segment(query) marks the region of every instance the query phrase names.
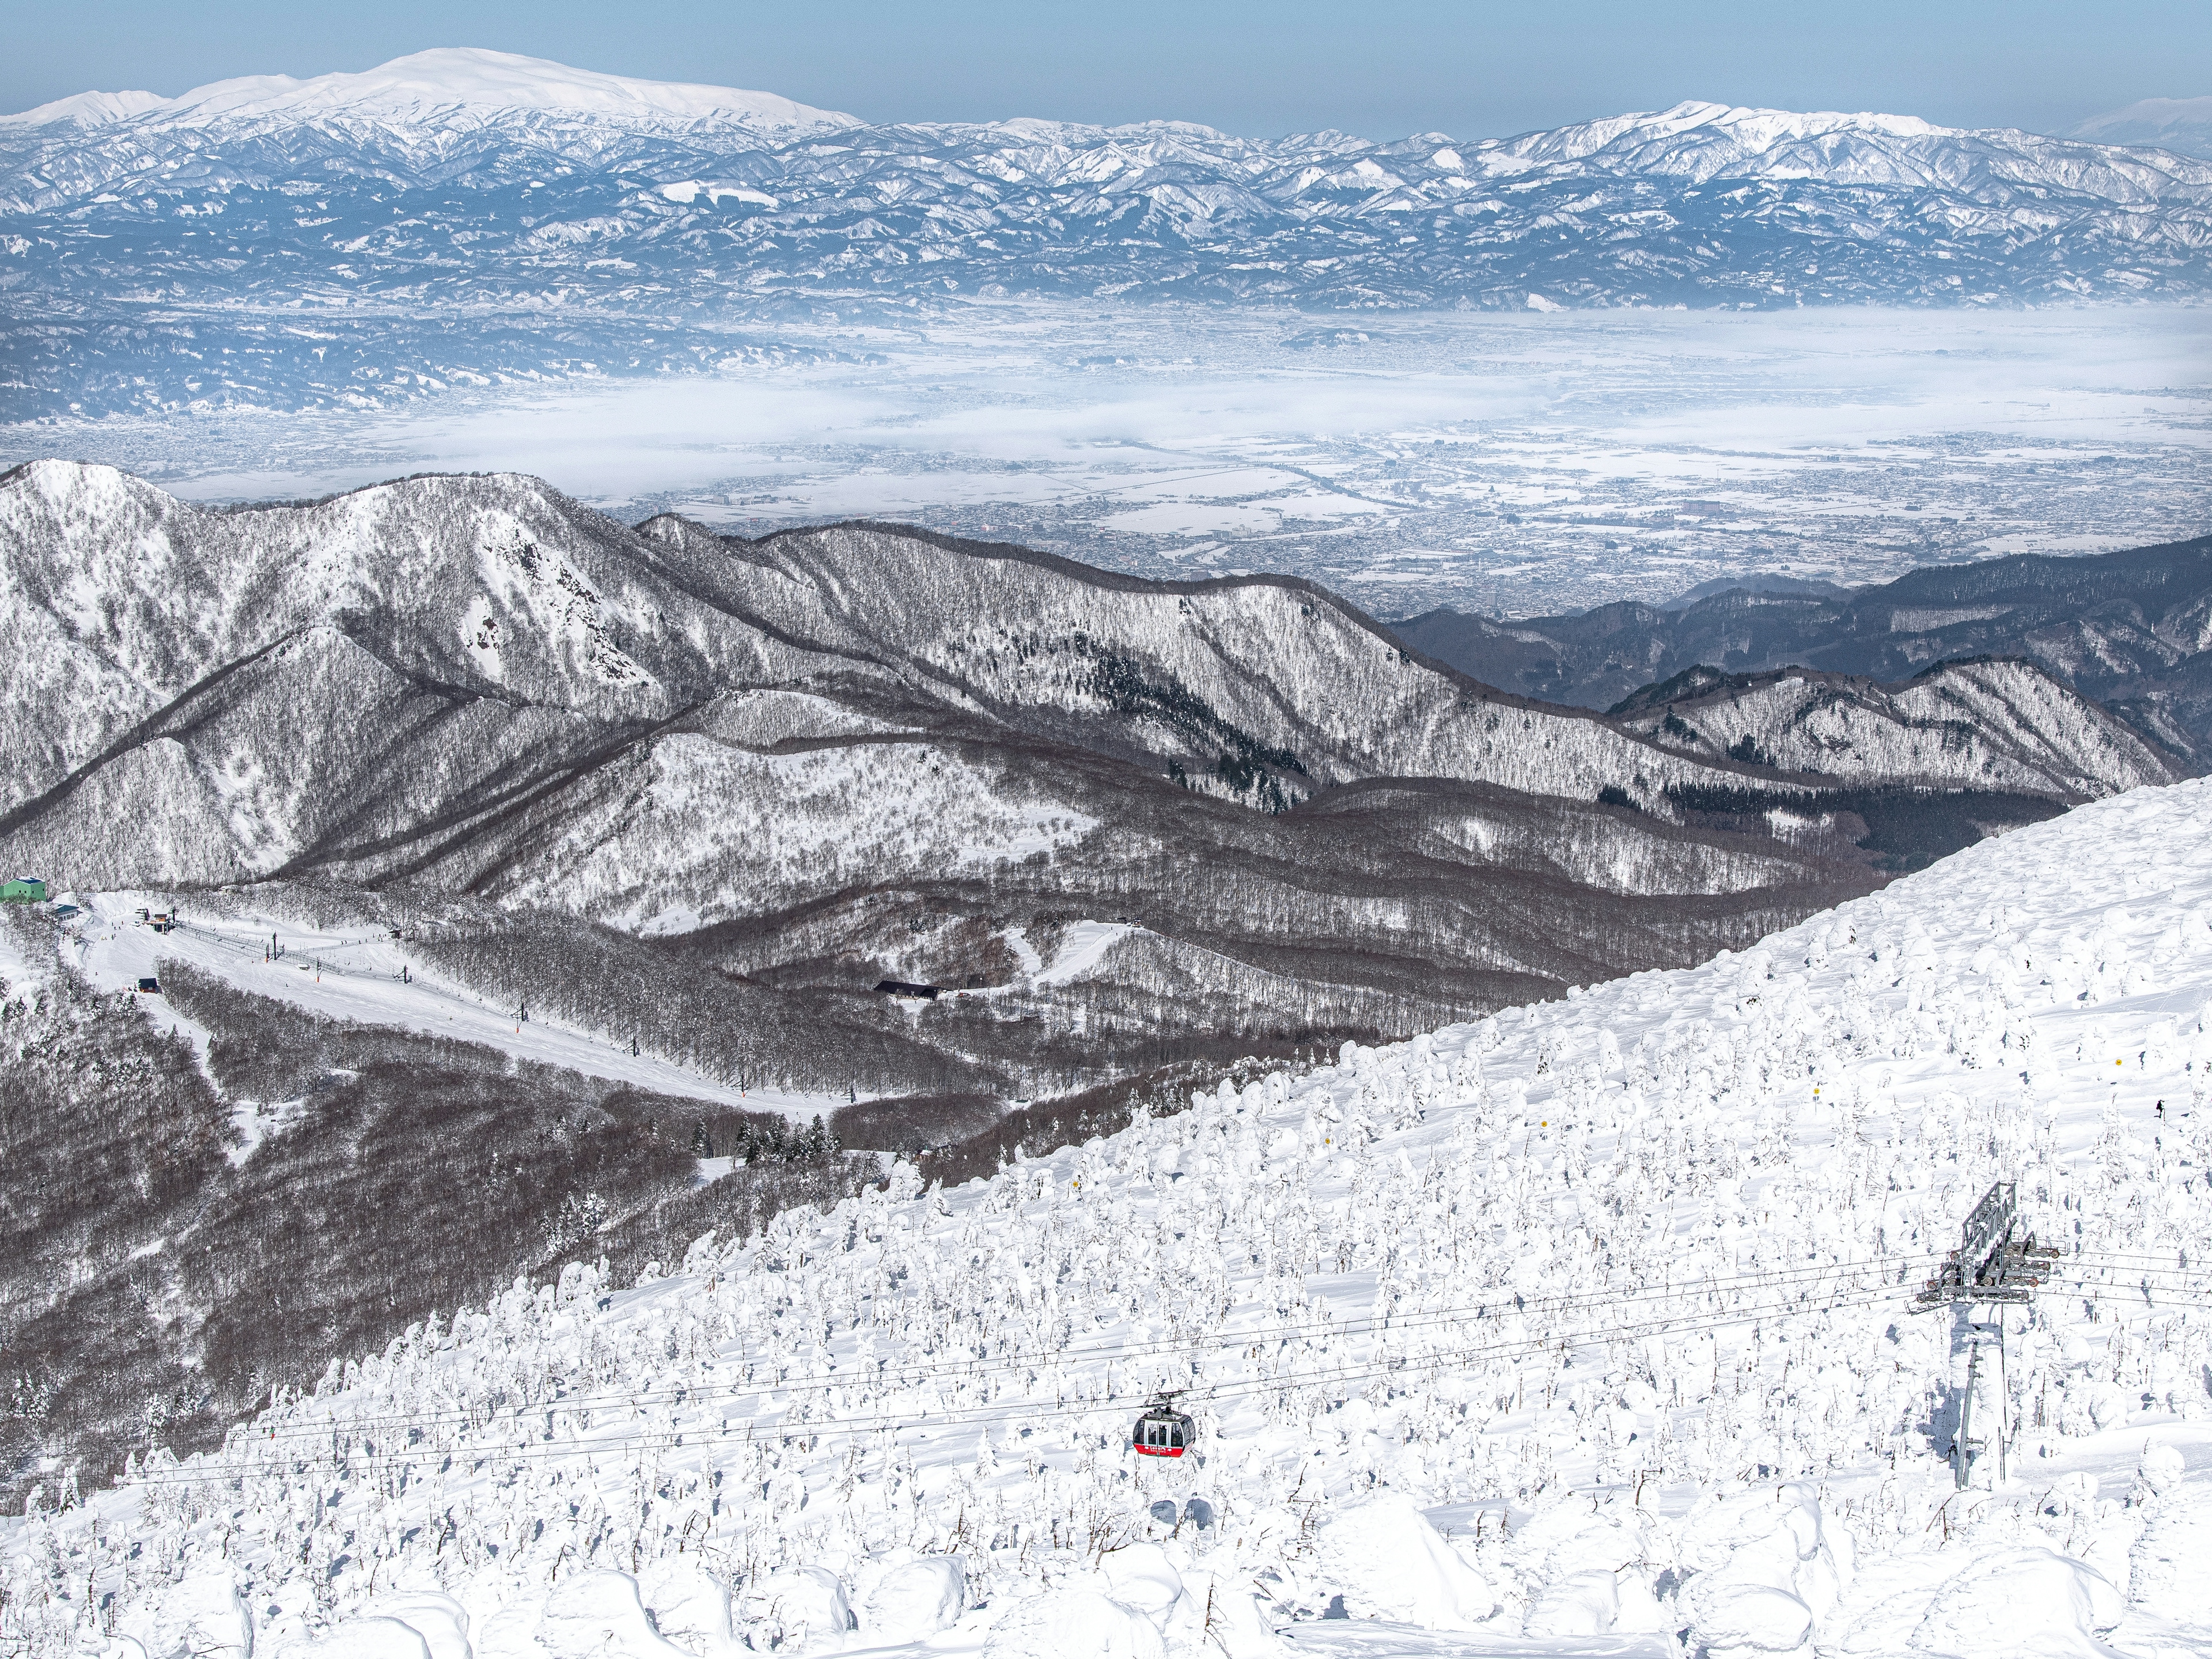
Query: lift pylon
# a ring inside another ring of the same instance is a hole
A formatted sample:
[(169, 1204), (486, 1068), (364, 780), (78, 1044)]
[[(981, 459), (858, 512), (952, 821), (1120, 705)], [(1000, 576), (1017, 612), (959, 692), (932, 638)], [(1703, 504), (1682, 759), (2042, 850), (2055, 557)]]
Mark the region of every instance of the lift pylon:
[(1936, 1277), (1928, 1279), (1913, 1303), (1916, 1310), (1925, 1311), (1978, 1303), (2028, 1303), (2042, 1280), (2042, 1268), (2062, 1253), (2055, 1247), (2039, 1246), (2032, 1231), (2019, 1238), (2015, 1182), (1995, 1182), (1970, 1214), (1962, 1230), (1962, 1246), (1951, 1253)]
[[(1954, 1310), (1964, 1316), (1970, 1334), (1965, 1386), (1960, 1394), (1957, 1433), (1951, 1454), (1959, 1489), (1968, 1487), (1976, 1466), (1992, 1448), (1996, 1451), (1999, 1483), (2005, 1480), (2011, 1430), (2004, 1323), (2006, 1306), (2029, 1304), (2042, 1282), (2045, 1266), (2061, 1254), (2057, 1248), (2039, 1246), (2032, 1231), (2021, 1235), (2014, 1182), (1994, 1182), (1963, 1224), (1961, 1244), (1915, 1297), (1916, 1311)], [(1984, 1346), (1993, 1349), (1997, 1377), (1994, 1428), (1976, 1408), (1982, 1389)], [(1994, 1317), (1994, 1325), (1981, 1324), (1976, 1315), (1985, 1308)]]

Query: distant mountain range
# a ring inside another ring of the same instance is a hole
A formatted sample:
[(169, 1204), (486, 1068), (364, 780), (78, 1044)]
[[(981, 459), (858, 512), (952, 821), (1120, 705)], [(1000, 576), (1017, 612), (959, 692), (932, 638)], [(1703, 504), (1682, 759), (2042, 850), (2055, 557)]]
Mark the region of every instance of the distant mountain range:
[(2198, 296), (2212, 275), (2212, 163), (2164, 149), (1938, 126), (1902, 116), (1772, 112), (1694, 102), (1496, 141), (1425, 134), (1385, 144), (1328, 132), (1258, 142), (1172, 121), (1105, 129), (1040, 120), (880, 126), (762, 94), (622, 80), (493, 52), (422, 52), (364, 75), (228, 82), (172, 99), (89, 93), (0, 121), (0, 243), (10, 264), (8, 413), (361, 404), (507, 375), (693, 368), (776, 347), (761, 329), (788, 307), (899, 307), (964, 296), (1066, 295), (1327, 309), (2025, 303)]
[(2184, 753), (2212, 754), (2212, 537), (2178, 544), (2083, 556), (2023, 556), (1915, 570), (1892, 582), (1851, 590), (1759, 577), (1698, 589), (1688, 604), (1662, 607), (1621, 602), (1571, 615), (1499, 622), (1443, 608), (1390, 625), (1408, 645), (1485, 683), (1559, 702), (1601, 709), (1650, 702), (1655, 682), (1670, 696), (1712, 696), (1735, 678), (1803, 666), (1829, 674), (1900, 680), (1935, 664), (1983, 655), (2027, 659), (2084, 694), (2122, 712), (2154, 740)]

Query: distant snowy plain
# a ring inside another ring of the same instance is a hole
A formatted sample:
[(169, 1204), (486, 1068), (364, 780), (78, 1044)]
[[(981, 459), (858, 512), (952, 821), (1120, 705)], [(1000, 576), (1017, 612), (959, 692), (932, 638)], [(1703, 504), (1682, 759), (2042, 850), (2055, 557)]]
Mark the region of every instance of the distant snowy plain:
[(1311, 576), (1386, 617), (1436, 605), (1526, 615), (1632, 598), (1661, 601), (1711, 577), (1771, 569), (1852, 583), (1891, 577), (1914, 565), (2024, 551), (2088, 551), (2203, 534), (2212, 469), (2212, 313), (2162, 307), (1987, 313), (1839, 309), (1754, 313), (1632, 312), (1355, 317), (1011, 301), (946, 303), (901, 328), (821, 317), (783, 329), (791, 359), (693, 374), (625, 373), (487, 392), (443, 390), (360, 413), (229, 413), (29, 422), (0, 429), (0, 461), (59, 454), (115, 462), (197, 500), (297, 498), (426, 469), (531, 471), (629, 520), (672, 509), (743, 533), (864, 515), (1035, 546), (1155, 578), (1273, 570)]

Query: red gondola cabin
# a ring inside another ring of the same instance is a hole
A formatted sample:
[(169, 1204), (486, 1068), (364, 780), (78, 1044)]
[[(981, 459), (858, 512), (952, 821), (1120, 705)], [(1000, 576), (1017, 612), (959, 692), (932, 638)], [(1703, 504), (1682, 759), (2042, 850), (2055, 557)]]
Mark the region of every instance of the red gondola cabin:
[(1172, 1407), (1172, 1395), (1163, 1395), (1154, 1401), (1138, 1420), (1133, 1432), (1133, 1448), (1139, 1455), (1180, 1458), (1195, 1443), (1195, 1425), (1191, 1417)]

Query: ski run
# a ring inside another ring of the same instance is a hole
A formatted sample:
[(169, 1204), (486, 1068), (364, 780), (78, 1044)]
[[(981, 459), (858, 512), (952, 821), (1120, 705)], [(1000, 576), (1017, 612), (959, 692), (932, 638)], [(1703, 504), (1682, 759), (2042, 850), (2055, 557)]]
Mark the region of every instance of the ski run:
[[(64, 896), (81, 906), (81, 915), (64, 932), (65, 959), (100, 991), (128, 990), (159, 975), (165, 962), (181, 962), (244, 991), (326, 1018), (463, 1040), (505, 1053), (516, 1060), (554, 1066), (659, 1092), (781, 1114), (800, 1124), (848, 1103), (847, 1095), (797, 1093), (771, 1087), (743, 1091), (655, 1054), (634, 1053), (613, 1032), (581, 1030), (507, 1001), (495, 1003), (436, 972), (381, 927), (308, 925), (292, 915), (191, 915), (161, 932), (145, 927), (138, 917), (166, 911), (173, 901), (161, 893), (124, 891)], [(163, 1002), (149, 1006), (156, 1021), (190, 1038), (204, 1062), (208, 1035)]]
[[(2133, 791), (1989, 842), (1734, 956), (1632, 978), (1246, 1087), (952, 1190), (923, 1190), (910, 1170), (830, 1214), (789, 1212), (754, 1238), (706, 1238), (632, 1285), (583, 1269), (430, 1321), (237, 1429), (219, 1455), (143, 1460), (111, 1490), (82, 1489), (66, 1470), (0, 1529), (6, 1620), (23, 1653), (242, 1659), (666, 1659), (749, 1651), (1082, 1659), (1219, 1655), (2183, 1656), (2212, 1649), (2212, 1308), (2209, 998), (2212, 1000), (2212, 783)], [(1991, 1183), (2015, 1181), (2023, 1224), (2059, 1251), (2032, 1304), (1915, 1312), (1911, 1302)], [(1196, 1449), (1179, 1461), (1133, 1455), (1130, 1426), (1158, 1389), (1196, 1420)], [(1970, 1389), (1978, 1456), (1949, 1461)]]

